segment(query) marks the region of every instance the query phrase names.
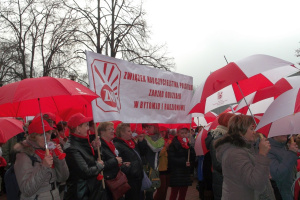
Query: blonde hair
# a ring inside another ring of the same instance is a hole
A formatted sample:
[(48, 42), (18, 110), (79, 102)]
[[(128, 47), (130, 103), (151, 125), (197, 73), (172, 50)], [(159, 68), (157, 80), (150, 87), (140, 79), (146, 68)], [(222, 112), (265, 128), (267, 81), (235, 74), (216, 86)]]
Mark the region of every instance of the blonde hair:
[(97, 129), (98, 134), (99, 134), (100, 136), (102, 131), (106, 131), (106, 130), (108, 126), (112, 126), (115, 125), (111, 122), (104, 122), (100, 123), (100, 124)]
[(118, 124), (118, 125), (116, 129), (116, 135), (117, 137), (121, 137), (121, 132), (125, 130), (126, 127), (130, 127), (130, 124), (126, 123), (122, 123)]

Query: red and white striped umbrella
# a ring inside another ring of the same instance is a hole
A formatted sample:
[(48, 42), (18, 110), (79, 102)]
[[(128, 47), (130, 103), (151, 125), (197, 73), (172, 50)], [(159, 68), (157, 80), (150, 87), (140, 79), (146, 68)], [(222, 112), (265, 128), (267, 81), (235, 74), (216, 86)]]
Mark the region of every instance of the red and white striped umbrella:
[(299, 134), (300, 126), (300, 89), (298, 88), (296, 89), (292, 89), (282, 94), (277, 98), (274, 101), (268, 108), (258, 124), (256, 131), (260, 132), (269, 137), (272, 137), (282, 135)]
[[(293, 66), (293, 64), (287, 61), (267, 55), (253, 55), (234, 63), (230, 63), (224, 67), (210, 74), (206, 80), (197, 88), (191, 102), (190, 111), (189, 113), (205, 113), (218, 107), (229, 104), (238, 102), (239, 100), (255, 91), (272, 85), (281, 78), (296, 72), (299, 70)], [(241, 87), (243, 94), (239, 91)]]
[(209, 112), (205, 114), (199, 113), (194, 113), (192, 114), (193, 118), (192, 116), (192, 122), (194, 123), (191, 123), (197, 125), (195, 126), (200, 126), (200, 125), (204, 126), (210, 123), (211, 122), (212, 122), (216, 119), (218, 115), (216, 113), (212, 112)]
[(194, 149), (197, 157), (198, 156), (205, 155), (208, 151), (205, 144), (205, 138), (207, 137), (208, 131), (212, 123), (212, 122), (210, 123), (201, 130), (200, 133), (198, 133), (196, 137)]
[(242, 109), (243, 108), (247, 107), (247, 103), (250, 107), (251, 111), (255, 110), (255, 109), (260, 111), (258, 112), (264, 113), (265, 111), (272, 102), (281, 94), (291, 89), (300, 87), (300, 76), (294, 76), (290, 77), (282, 78), (278, 81), (272, 86), (264, 88), (260, 90), (256, 91), (249, 95), (245, 97), (246, 103), (243, 99), (241, 101), (235, 109), (237, 111)]

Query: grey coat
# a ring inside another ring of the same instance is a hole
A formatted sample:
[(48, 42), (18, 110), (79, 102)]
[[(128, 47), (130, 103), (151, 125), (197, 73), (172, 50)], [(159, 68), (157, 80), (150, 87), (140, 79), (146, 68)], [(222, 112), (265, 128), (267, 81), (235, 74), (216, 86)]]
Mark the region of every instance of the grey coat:
[(226, 135), (218, 141), (216, 141), (216, 156), (218, 160), (222, 165), (223, 179), (222, 196), (222, 200), (251, 200), (258, 199), (258, 195), (266, 191), (267, 186), (270, 186), (269, 175), (269, 166), (270, 162), (268, 158), (264, 156), (257, 154), (253, 154), (254, 151), (251, 151), (248, 144), (240, 137), (233, 138), (230, 136)]
[(282, 143), (276, 141), (272, 138), (270, 138), (269, 141), (271, 146), (271, 150), (269, 151), (268, 156), (269, 157), (271, 161), (270, 165), (270, 169), (272, 180), (274, 180), (276, 183), (283, 200), (293, 200), (293, 194), (291, 188), (296, 177), (296, 168), (297, 160), (298, 158), (296, 153), (292, 151), (287, 150), (286, 145)]
[[(69, 175), (69, 171), (66, 163), (64, 159), (60, 161), (55, 155), (53, 158), (55, 168), (50, 168), (46, 167), (41, 164), (42, 160), (39, 156), (35, 154), (34, 143), (25, 142), (16, 144), (14, 150), (17, 152), (16, 159), (14, 166), (16, 177), (21, 193), (20, 200), (33, 200), (38, 194), (38, 199), (49, 200), (55, 199), (60, 199), (59, 192), (57, 187), (53, 188), (54, 184), (56, 187), (56, 182), (62, 182), (66, 181)], [(28, 155), (36, 157), (38, 162), (34, 162), (34, 166), (32, 166), (32, 161)]]

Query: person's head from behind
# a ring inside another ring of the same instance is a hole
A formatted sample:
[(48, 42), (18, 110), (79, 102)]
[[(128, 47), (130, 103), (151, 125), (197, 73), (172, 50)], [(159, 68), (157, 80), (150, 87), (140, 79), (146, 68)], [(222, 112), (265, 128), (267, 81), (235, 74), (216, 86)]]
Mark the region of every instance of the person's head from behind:
[(121, 123), (117, 125), (116, 132), (116, 136), (125, 140), (129, 140), (132, 139), (132, 133), (131, 129), (130, 124), (126, 123)]
[(228, 127), (229, 120), (232, 119), (230, 118), (236, 115), (232, 113), (223, 113), (219, 115), (218, 120), (218, 124), (224, 126), (224, 127)]
[[(45, 138), (46, 135), (46, 142), (49, 142), (51, 138), (51, 131), (54, 130), (49, 124), (46, 120), (43, 120), (43, 124), (40, 117), (39, 119), (33, 120), (28, 127), (28, 135), (29, 133), (28, 140), (29, 140), (36, 143), (40, 148), (45, 148)], [(44, 130), (45, 131), (45, 135), (44, 137)]]
[(287, 135), (282, 135), (278, 136), (275, 136), (272, 138), (278, 142), (283, 143), (287, 143), (288, 137)]
[(76, 134), (84, 137), (87, 136), (87, 132), (89, 128), (89, 121), (93, 120), (92, 119), (92, 117), (86, 117), (81, 113), (75, 113), (77, 114), (73, 114), (69, 119), (67, 123), (67, 125), (70, 131), (70, 133)]
[(111, 141), (114, 137), (114, 124), (111, 122), (102, 122), (98, 127), (97, 132), (98, 130), (98, 133), (101, 137), (102, 138), (107, 141)]
[(253, 117), (246, 115), (233, 115), (235, 116), (231, 117), (228, 123), (228, 134), (234, 136), (238, 135), (244, 138), (245, 138), (245, 140), (253, 142), (256, 138), (256, 134), (255, 129), (256, 128), (254, 119), (253, 118)]

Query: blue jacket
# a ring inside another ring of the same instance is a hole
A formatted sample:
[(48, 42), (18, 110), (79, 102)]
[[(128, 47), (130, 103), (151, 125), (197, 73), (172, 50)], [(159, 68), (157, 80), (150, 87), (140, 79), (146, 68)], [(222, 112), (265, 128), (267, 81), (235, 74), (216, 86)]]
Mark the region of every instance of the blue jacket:
[(297, 154), (294, 152), (287, 149), (285, 143), (281, 143), (277, 141), (270, 137), (269, 141), (271, 146), (270, 152), (269, 150), (268, 157), (270, 158), (271, 162), (270, 167), (270, 171), (272, 179), (276, 182), (278, 188), (283, 200), (293, 200), (293, 194), (291, 188), (295, 178), (296, 174)]

